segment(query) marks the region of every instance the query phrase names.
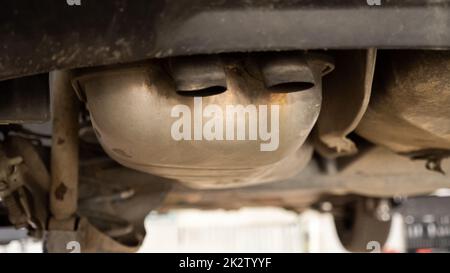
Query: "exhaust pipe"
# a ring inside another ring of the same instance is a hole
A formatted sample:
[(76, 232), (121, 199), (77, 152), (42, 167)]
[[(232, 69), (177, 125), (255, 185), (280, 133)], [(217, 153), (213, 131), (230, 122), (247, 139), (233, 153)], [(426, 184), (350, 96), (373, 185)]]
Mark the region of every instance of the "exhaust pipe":
[(267, 89), (275, 93), (288, 93), (308, 90), (315, 87), (324, 75), (332, 71), (334, 68), (331, 60), (325, 60), (325, 57), (321, 55), (297, 53), (275, 53), (277, 54), (266, 55), (260, 58), (259, 64), (262, 76), (262, 78)]
[(221, 94), (227, 90), (226, 76), (224, 71), (222, 62), (218, 56), (202, 56), (198, 57), (182, 57), (170, 59), (168, 62), (168, 69), (174, 81), (177, 93), (182, 96), (201, 97), (211, 96)]

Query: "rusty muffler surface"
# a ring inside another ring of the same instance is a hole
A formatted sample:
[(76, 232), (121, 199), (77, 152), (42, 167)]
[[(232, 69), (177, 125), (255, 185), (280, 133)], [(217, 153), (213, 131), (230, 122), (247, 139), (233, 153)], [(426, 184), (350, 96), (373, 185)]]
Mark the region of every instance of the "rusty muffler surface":
[[(118, 162), (130, 168), (180, 181), (197, 188), (225, 188), (273, 181), (297, 174), (311, 158), (313, 148), (305, 142), (317, 119), (321, 106), (321, 77), (333, 67), (329, 60), (319, 55), (300, 55), (280, 60), (273, 56), (262, 63), (252, 56), (219, 56), (187, 57), (180, 60), (154, 61), (133, 66), (82, 72), (74, 80), (74, 85), (85, 100), (98, 138), (107, 153)], [(283, 70), (290, 76), (282, 76), (278, 72), (283, 63), (291, 66)]]

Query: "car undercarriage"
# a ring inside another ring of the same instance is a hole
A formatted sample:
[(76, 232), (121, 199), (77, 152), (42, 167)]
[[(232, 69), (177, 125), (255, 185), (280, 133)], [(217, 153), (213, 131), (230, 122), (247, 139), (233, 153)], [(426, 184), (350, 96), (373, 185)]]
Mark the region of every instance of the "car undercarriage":
[(27, 229), (30, 236), (44, 240), (46, 252), (67, 252), (68, 242), (79, 241), (83, 252), (136, 252), (145, 238), (144, 218), (152, 211), (165, 212), (173, 209), (186, 208), (231, 210), (246, 207), (273, 206), (301, 212), (309, 208), (333, 213), (341, 244), (351, 251), (365, 251), (369, 241), (386, 242), (391, 220), (390, 211), (404, 198), (429, 194), (450, 184), (450, 1), (408, 1), (372, 6), (363, 1), (225, 1), (98, 1), (70, 6), (64, 1), (7, 1), (0, 14), (0, 225)]

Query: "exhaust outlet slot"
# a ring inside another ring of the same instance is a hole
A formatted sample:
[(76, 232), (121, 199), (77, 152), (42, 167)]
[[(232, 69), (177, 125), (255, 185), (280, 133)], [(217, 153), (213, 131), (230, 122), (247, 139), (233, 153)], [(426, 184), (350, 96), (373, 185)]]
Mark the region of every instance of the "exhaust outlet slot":
[(169, 72), (173, 79), (176, 87), (177, 94), (188, 97), (204, 97), (217, 95), (227, 91), (227, 86), (226, 77), (221, 60), (218, 56), (203, 56), (199, 57), (185, 57), (170, 59), (168, 62)]
[(264, 83), (267, 89), (275, 93), (287, 93), (304, 91), (315, 87), (318, 81), (320, 81), (323, 75), (333, 71), (332, 63), (320, 62), (320, 67), (316, 66), (314, 55), (300, 54), (296, 53), (278, 54), (263, 57), (259, 64)]

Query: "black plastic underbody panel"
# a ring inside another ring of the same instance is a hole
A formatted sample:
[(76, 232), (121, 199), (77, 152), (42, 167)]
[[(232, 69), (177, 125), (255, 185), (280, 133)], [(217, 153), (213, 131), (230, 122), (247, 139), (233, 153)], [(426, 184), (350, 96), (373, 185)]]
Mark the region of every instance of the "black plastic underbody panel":
[(136, 61), (149, 58), (182, 55), (249, 51), (340, 48), (450, 48), (450, 0), (381, 0), (381, 6), (369, 6), (366, 0), (156, 0), (81, 0), (81, 6), (69, 6), (66, 0), (1, 0), (0, 17), (0, 80), (34, 74), (43, 73), (56, 69), (95, 66)]

